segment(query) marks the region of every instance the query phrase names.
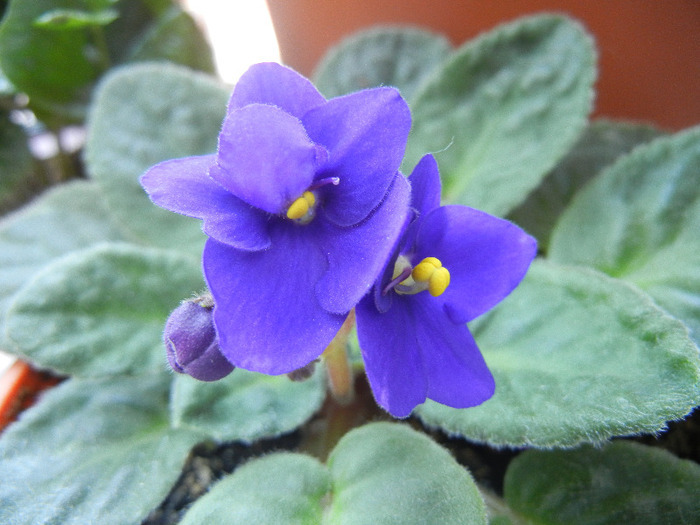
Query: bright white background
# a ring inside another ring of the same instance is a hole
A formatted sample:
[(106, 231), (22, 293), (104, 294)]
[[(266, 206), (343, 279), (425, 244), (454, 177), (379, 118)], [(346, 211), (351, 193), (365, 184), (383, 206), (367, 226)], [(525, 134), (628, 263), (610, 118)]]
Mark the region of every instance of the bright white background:
[[(244, 71), (252, 64), (264, 61), (279, 61), (279, 50), (265, 0), (182, 0), (182, 4), (196, 19), (207, 35), (214, 51), (218, 72), (223, 81), (233, 85)], [(15, 359), (0, 352), (0, 375), (4, 372)]]

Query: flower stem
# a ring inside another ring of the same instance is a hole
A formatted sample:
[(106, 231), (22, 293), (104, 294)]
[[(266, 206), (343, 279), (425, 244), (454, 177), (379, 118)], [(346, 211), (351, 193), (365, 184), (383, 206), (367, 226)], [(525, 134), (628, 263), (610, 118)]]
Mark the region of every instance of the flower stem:
[(347, 344), (349, 335), (354, 325), (355, 319), (355, 314), (353, 309), (334, 338), (323, 353), (322, 357), (326, 366), (329, 389), (332, 395), (337, 402), (342, 405), (346, 405), (352, 402), (354, 398), (354, 383), (353, 372), (347, 356)]

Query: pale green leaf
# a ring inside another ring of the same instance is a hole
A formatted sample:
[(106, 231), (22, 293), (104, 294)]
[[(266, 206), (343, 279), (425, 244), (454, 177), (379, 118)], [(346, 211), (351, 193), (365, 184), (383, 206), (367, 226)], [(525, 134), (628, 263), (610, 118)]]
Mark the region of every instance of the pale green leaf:
[(423, 30), (405, 27), (379, 27), (353, 34), (329, 51), (320, 62), (314, 74), (315, 84), (326, 97), (331, 98), (363, 89), (380, 86), (392, 86), (398, 88), (405, 99), (410, 99), (422, 81), (445, 59), (451, 48), (446, 38)]
[(571, 150), (519, 207), (512, 211), (509, 218), (518, 224), (538, 239), (539, 250), (546, 250), (551, 232), (558, 218), (579, 190), (605, 167), (611, 164), (619, 157), (641, 144), (661, 136), (662, 132), (650, 126), (602, 120), (591, 123)]
[(179, 476), (189, 450), (205, 437), (193, 431), (169, 429), (167, 408), (170, 379), (167, 375), (82, 380), (72, 379), (46, 393), (41, 402), (23, 414), (21, 420), (8, 428), (0, 440), (0, 523), (16, 525), (35, 525), (41, 523), (118, 525), (139, 523), (164, 499)]
[(119, 244), (103, 244), (86, 250), (73, 252), (47, 266), (17, 292), (7, 311), (6, 336), (11, 349), (42, 367), (47, 367), (70, 375), (91, 376), (152, 372), (166, 369), (162, 336), (163, 327), (168, 315), (181, 301), (204, 288), (199, 262), (174, 252)]
[(0, 222), (0, 342), (2, 339), (4, 320), (7, 307), (14, 293), (43, 267), (55, 258), (100, 242), (120, 239), (120, 235), (110, 219), (94, 183), (83, 181), (74, 181), (49, 190), (25, 207), (3, 218)]
[(700, 402), (700, 364), (697, 348), (688, 337), (684, 326), (661, 310), (643, 293), (634, 287), (590, 269), (564, 266), (536, 261), (519, 287), (489, 314), (474, 322), (473, 333), (496, 380), (496, 395), (478, 407), (460, 410), (429, 402), (417, 409), (419, 417), (429, 424), (476, 441), (498, 446), (568, 447), (583, 442), (600, 442), (612, 436), (662, 430), (667, 421), (683, 417)]
[(148, 168), (161, 161), (173, 158), (212, 153), (216, 151), (218, 135), (226, 109), (228, 90), (212, 78), (185, 68), (163, 63), (127, 66), (110, 74), (97, 91), (89, 122), (85, 157), (88, 170), (103, 190), (108, 206), (118, 222), (135, 239), (161, 247), (186, 250), (192, 253), (200, 253), (205, 238), (201, 230), (200, 221), (160, 209), (151, 202), (139, 183), (139, 178)]
[(577, 196), (562, 216), (552, 235), (550, 257), (559, 262), (592, 266), (609, 274), (632, 282), (647, 292), (664, 308), (687, 324), (695, 341), (700, 341), (700, 126), (668, 137), (661, 138), (632, 152), (603, 172)]
[(213, 487), (211, 491), (195, 503), (185, 516), (182, 525), (208, 524), (215, 525), (226, 524), (265, 525), (274, 523), (314, 525), (329, 524), (394, 524), (398, 525), (429, 524), (487, 524), (485, 506), (471, 477), (446, 451), (427, 437), (412, 430), (407, 426), (390, 423), (374, 423), (355, 429), (344, 436), (330, 455), (327, 468), (311, 457), (292, 454), (275, 454), (248, 463)]
[(80, 29), (92, 26), (102, 26), (107, 25), (115, 20), (119, 15), (118, 11), (111, 9), (105, 9), (94, 11), (87, 11), (78, 9), (56, 8), (45, 12), (34, 20), (34, 25), (37, 27), (56, 30), (65, 30)]
[(569, 451), (528, 451), (515, 458), (509, 466), (505, 480), (505, 498), (513, 510), (528, 519), (530, 524), (567, 525), (573, 523), (584, 525), (620, 524), (651, 525), (661, 524), (690, 525), (700, 522), (700, 466), (693, 462), (679, 459), (666, 451), (629, 442), (617, 441), (599, 449), (588, 446)]
[(173, 425), (177, 427), (189, 427), (205, 432), (217, 440), (253, 442), (258, 439), (275, 436), (294, 430), (308, 420), (319, 408), (325, 396), (325, 379), (322, 373), (317, 373), (308, 380), (301, 382), (293, 382), (285, 376), (269, 376), (237, 369), (224, 379), (214, 382), (203, 382), (183, 375), (176, 378), (171, 402)]
[(469, 205), (497, 215), (504, 215), (523, 200), (573, 144), (584, 127), (592, 106), (595, 72), (595, 54), (591, 39), (577, 22), (559, 16), (544, 15), (523, 19), (498, 28), (463, 46), (434, 74), (422, 86), (412, 104), (413, 124), (403, 170), (407, 174), (425, 153), (435, 152), (443, 179), (444, 196), (447, 201)]

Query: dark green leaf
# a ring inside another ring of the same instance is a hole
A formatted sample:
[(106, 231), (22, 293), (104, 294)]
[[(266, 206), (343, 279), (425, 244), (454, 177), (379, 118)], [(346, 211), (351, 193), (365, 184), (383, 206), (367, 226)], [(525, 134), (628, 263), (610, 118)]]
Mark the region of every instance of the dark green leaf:
[(229, 91), (210, 77), (174, 65), (150, 63), (128, 66), (111, 73), (97, 91), (89, 120), (85, 159), (88, 170), (102, 188), (109, 208), (118, 222), (134, 239), (166, 248), (181, 249), (193, 254), (200, 254), (205, 237), (201, 231), (200, 221), (160, 209), (151, 202), (139, 183), (139, 177), (150, 167), (161, 161), (178, 157), (216, 152), (218, 135), (226, 108)]
[(235, 440), (251, 442), (264, 437), (276, 436), (297, 428), (311, 417), (319, 408), (325, 396), (325, 384), (323, 374), (317, 373), (311, 378), (302, 382), (293, 382), (285, 376), (268, 376), (238, 369), (224, 379), (214, 382), (201, 382), (186, 376), (177, 376), (172, 398), (172, 409), (173, 425), (177, 427), (188, 427), (205, 432), (214, 439), (230, 441)]
[(41, 523), (118, 525), (140, 523), (165, 497), (179, 476), (189, 450), (205, 437), (193, 431), (169, 429), (167, 408), (170, 377), (157, 375), (148, 377), (127, 377), (98, 380), (70, 380), (47, 393), (39, 404), (23, 414), (22, 419), (7, 429), (0, 440), (0, 523), (16, 525), (35, 525)]
[(204, 286), (198, 261), (171, 251), (149, 249), (120, 244), (103, 244), (86, 250), (74, 252), (47, 266), (17, 292), (7, 311), (6, 329), (9, 348), (41, 366), (80, 376), (94, 376), (152, 372), (166, 369), (162, 339), (163, 326), (169, 314), (182, 300), (201, 290)]
[(662, 132), (649, 126), (601, 120), (592, 123), (569, 153), (543, 181), (541, 185), (517, 208), (510, 214), (510, 219), (517, 223), (537, 238), (540, 250), (546, 250), (551, 232), (557, 219), (578, 191), (605, 167), (611, 164), (619, 157), (641, 144), (661, 136)]
[(533, 446), (540, 447), (573, 446), (582, 442), (600, 442), (612, 436), (658, 431), (664, 428), (666, 421), (683, 417), (700, 402), (700, 361), (697, 348), (689, 338), (684, 326), (655, 306), (648, 296), (634, 287), (590, 269), (560, 266), (536, 261), (520, 286), (489, 314), (474, 322), (473, 333), (496, 380), (496, 395), (478, 407), (460, 410), (429, 402), (417, 409), (419, 416), (427, 423), (473, 440), (499, 446)]
[(405, 99), (410, 99), (418, 86), (446, 57), (451, 48), (449, 42), (442, 36), (418, 29), (397, 27), (381, 27), (354, 34), (332, 49), (321, 61), (314, 74), (316, 87), (328, 98), (334, 97), (367, 88), (386, 85), (397, 87)]
[(700, 467), (691, 461), (681, 460), (663, 450), (621, 441), (609, 444), (600, 449), (587, 446), (573, 451), (528, 451), (517, 457), (509, 466), (505, 480), (505, 497), (510, 506), (533, 524), (567, 525), (573, 523), (584, 525), (626, 523), (637, 525), (676, 524), (692, 524), (700, 522)]
[(444, 65), (423, 84), (414, 99), (412, 128), (403, 171), (407, 174), (426, 152), (435, 152), (443, 178), (445, 200), (472, 206), (497, 215), (504, 215), (523, 200), (573, 144), (584, 127), (592, 105), (595, 70), (595, 55), (591, 39), (579, 24), (559, 16), (544, 15), (523, 19), (497, 29), (460, 48)]
[(327, 469), (313, 458), (294, 454), (276, 454), (250, 462), (222, 481), (193, 505), (182, 521), (183, 525), (207, 524), (216, 525), (299, 524), (310, 525), (330, 523), (373, 525), (396, 524), (406, 525), (419, 524), (486, 524), (485, 506), (469, 473), (454, 461), (450, 454), (424, 435), (416, 432), (406, 426), (388, 423), (375, 423), (353, 430), (343, 437), (329, 457)]
[(662, 138), (637, 149), (606, 170), (582, 191), (563, 214), (552, 235), (550, 258), (568, 264), (587, 265), (632, 282), (647, 292), (664, 308), (687, 324), (695, 341), (700, 341), (700, 126), (668, 137)]

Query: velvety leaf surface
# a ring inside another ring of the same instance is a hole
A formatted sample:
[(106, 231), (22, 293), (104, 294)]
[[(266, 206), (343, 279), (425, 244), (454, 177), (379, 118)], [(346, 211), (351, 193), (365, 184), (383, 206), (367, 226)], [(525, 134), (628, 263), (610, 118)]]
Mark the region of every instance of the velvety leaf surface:
[(688, 337), (684, 326), (655, 306), (647, 296), (634, 287), (590, 269), (562, 266), (536, 261), (519, 287), (489, 314), (476, 321), (472, 326), (475, 338), (495, 378), (496, 394), (479, 407), (460, 410), (430, 402), (416, 409), (421, 419), (448, 432), (493, 445), (550, 447), (575, 445), (582, 442), (599, 442), (612, 436), (643, 432), (654, 432), (663, 429), (666, 421), (683, 417), (700, 402), (700, 362), (697, 348)]
[(628, 523), (637, 525), (676, 524), (692, 524), (700, 522), (700, 467), (694, 462), (679, 459), (666, 451), (629, 442), (617, 441), (599, 449), (588, 446), (572, 451), (528, 451), (516, 457), (509, 466), (505, 480), (505, 498), (513, 510), (528, 519), (527, 523), (552, 525), (576, 523), (583, 525), (618, 523)]
[(636, 150), (607, 169), (579, 194), (562, 216), (552, 235), (550, 257), (559, 262), (592, 266), (609, 274), (632, 282), (647, 292), (664, 308), (687, 324), (695, 341), (700, 341), (700, 126), (669, 137), (662, 138)]
[(67, 255), (44, 268), (18, 292), (8, 309), (6, 323), (7, 339), (11, 349), (40, 365), (69, 375), (92, 376), (160, 371), (166, 368), (162, 334), (164, 323), (169, 314), (182, 300), (203, 289), (204, 285), (198, 261), (175, 252), (150, 249), (121, 244), (105, 244)]
[(498, 215), (504, 215), (523, 200), (573, 144), (584, 127), (593, 101), (592, 85), (595, 78), (595, 55), (591, 40), (580, 25), (563, 17), (545, 15), (523, 19), (498, 28), (463, 46), (420, 87), (412, 105), (414, 123), (409, 141), (403, 172), (408, 174), (425, 152), (434, 152), (440, 166), (445, 200), (471, 206)]
[(140, 523), (165, 497), (179, 476), (188, 453), (192, 446), (203, 439), (202, 435), (192, 431), (169, 429), (167, 408), (170, 379), (167, 375), (82, 380), (72, 379), (46, 393), (41, 403), (23, 414), (21, 420), (7, 428), (0, 440), (0, 523), (16, 525), (35, 525), (40, 523), (122, 525), (128, 523)]
[(8, 304), (15, 292), (43, 267), (55, 258), (72, 251), (82, 249), (99, 242), (120, 239), (120, 235), (110, 219), (94, 183), (83, 181), (76, 181), (60, 185), (47, 191), (30, 204), (0, 220), (0, 341), (3, 340), (5, 315)]
[(510, 214), (510, 218), (538, 239), (539, 250), (546, 250), (551, 232), (558, 218), (579, 190), (605, 167), (611, 164), (620, 156), (627, 153), (637, 146), (660, 136), (664, 133), (649, 126), (603, 120), (599, 120), (590, 124), (574, 146), (555, 168), (547, 176), (536, 190), (532, 192), (524, 202)]
[(268, 524), (273, 523), (296, 524), (403, 524), (486, 524), (484, 504), (469, 473), (454, 461), (450, 454), (424, 435), (418, 433), (403, 425), (388, 423), (374, 423), (355, 429), (344, 436), (331, 454), (326, 467), (310, 457), (293, 454), (276, 454), (250, 462), (217, 484), (210, 492), (195, 503), (185, 516), (182, 525), (207, 524)]
[(97, 91), (89, 120), (85, 159), (88, 171), (103, 190), (108, 206), (118, 222), (133, 239), (167, 248), (180, 249), (199, 254), (205, 238), (199, 221), (163, 210), (153, 205), (139, 183), (139, 177), (152, 165), (167, 159), (215, 152), (222, 120), (225, 113), (228, 91), (212, 78), (187, 69), (163, 63), (159, 64), (140, 64), (122, 68), (108, 75)]
[(302, 382), (293, 382), (285, 376), (268, 376), (237, 369), (224, 379), (214, 382), (202, 382), (181, 374), (176, 378), (171, 403), (173, 426), (201, 430), (219, 441), (236, 440), (251, 442), (264, 437), (276, 436), (297, 428), (311, 417), (319, 408), (325, 396), (325, 379), (323, 373), (317, 373), (311, 378)]
[(419, 85), (447, 56), (451, 48), (449, 42), (442, 36), (418, 29), (403, 27), (381, 27), (355, 33), (330, 50), (320, 62), (314, 74), (314, 84), (328, 99), (363, 89), (380, 86), (393, 86), (398, 88), (405, 99), (410, 99)]

